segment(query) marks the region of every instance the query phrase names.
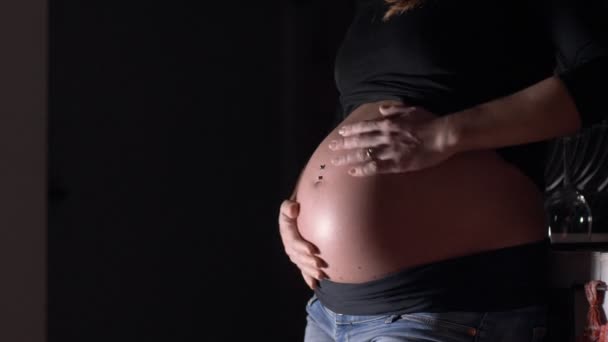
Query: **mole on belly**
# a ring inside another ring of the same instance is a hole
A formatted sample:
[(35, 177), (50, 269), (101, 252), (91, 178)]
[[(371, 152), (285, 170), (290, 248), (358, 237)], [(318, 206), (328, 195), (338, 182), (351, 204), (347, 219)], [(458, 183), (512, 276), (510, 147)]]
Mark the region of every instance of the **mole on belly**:
[[(317, 177), (317, 178), (314, 183), (315, 186), (319, 184), (323, 181), (323, 177), (324, 176), (320, 175), (318, 176)], [(321, 170), (324, 170), (326, 166), (325, 164), (321, 164), (320, 167)]]
[(322, 183), (323, 177), (324, 176), (318, 176), (316, 180), (315, 180), (313, 185), (316, 186), (320, 185)]

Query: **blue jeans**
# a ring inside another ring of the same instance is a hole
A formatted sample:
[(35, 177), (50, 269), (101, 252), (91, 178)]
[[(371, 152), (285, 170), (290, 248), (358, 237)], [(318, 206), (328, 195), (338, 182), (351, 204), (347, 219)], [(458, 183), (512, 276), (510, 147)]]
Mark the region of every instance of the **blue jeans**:
[(430, 313), (416, 313), (397, 315), (374, 315), (368, 316), (338, 314), (323, 306), (314, 295), (308, 302), (306, 309), (308, 315), (304, 342), (413, 342), (539, 342), (544, 341), (547, 319), (547, 309), (543, 306), (531, 306), (514, 310), (499, 312), (452, 312)]

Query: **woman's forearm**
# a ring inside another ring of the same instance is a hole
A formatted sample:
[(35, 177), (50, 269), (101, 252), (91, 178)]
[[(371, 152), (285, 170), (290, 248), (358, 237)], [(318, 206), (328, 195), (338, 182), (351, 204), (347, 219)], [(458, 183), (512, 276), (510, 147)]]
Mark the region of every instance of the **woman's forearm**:
[(511, 95), (490, 101), (471, 108), (442, 117), (439, 124), (444, 126), (447, 131), (445, 142), (449, 148), (457, 152), (484, 149), (491, 149), (534, 142), (572, 134), (581, 128), (580, 116), (575, 104), (566, 87), (557, 76), (553, 76)]

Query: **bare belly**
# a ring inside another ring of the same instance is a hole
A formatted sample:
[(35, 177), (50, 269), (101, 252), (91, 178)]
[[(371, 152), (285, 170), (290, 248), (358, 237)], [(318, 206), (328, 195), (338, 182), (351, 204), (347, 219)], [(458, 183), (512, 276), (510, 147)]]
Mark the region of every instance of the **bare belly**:
[[(312, 155), (302, 174), (297, 190), (297, 200), (300, 204), (300, 212), (297, 223), (302, 236), (316, 245), (329, 266), (325, 271), (331, 281), (356, 283), (373, 280), (407, 267), (539, 240), (546, 236), (542, 195), (532, 181), (513, 166), (504, 161), (493, 151), (473, 151), (459, 154), (434, 167), (419, 171), (396, 174), (385, 174), (362, 178), (347, 175), (348, 166), (334, 166), (329, 162), (338, 152), (329, 151), (328, 143), (339, 136), (336, 128), (323, 141)], [(360, 106), (342, 122), (352, 122), (379, 117), (379, 102)]]

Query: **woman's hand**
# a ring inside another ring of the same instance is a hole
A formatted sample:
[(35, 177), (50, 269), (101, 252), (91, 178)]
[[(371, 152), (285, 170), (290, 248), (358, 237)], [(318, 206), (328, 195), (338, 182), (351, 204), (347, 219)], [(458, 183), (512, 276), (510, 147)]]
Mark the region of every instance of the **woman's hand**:
[(380, 106), (381, 118), (359, 122), (342, 126), (339, 132), (342, 138), (331, 142), (329, 148), (334, 151), (344, 151), (345, 153), (335, 157), (331, 162), (335, 165), (352, 165), (348, 172), (353, 176), (368, 176), (385, 173), (397, 173), (420, 170), (436, 165), (452, 156), (455, 152), (448, 129), (445, 120), (439, 120), (438, 116), (421, 108), (398, 105)]
[(314, 254), (318, 254), (317, 248), (312, 244), (302, 238), (298, 231), (296, 221), (299, 211), (299, 204), (291, 200), (284, 200), (280, 207), (279, 224), (281, 238), (286, 252), (290, 259), (300, 270), (306, 282), (311, 289), (316, 289), (319, 280), (327, 277), (321, 268), (326, 266), (325, 262)]

